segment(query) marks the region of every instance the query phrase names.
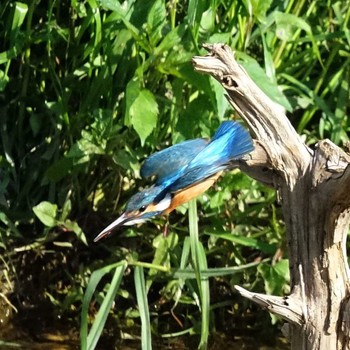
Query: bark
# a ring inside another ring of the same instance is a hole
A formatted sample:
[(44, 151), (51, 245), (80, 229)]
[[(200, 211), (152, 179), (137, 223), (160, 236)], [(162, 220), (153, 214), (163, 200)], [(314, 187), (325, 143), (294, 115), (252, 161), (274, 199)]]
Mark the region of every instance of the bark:
[(250, 78), (244, 69), (234, 58), (234, 54), (228, 46), (222, 44), (204, 45), (209, 54), (203, 57), (194, 57), (193, 62), (196, 71), (209, 74), (219, 81), (226, 90), (228, 100), (238, 114), (245, 120), (255, 138), (256, 149), (250, 156), (239, 164), (240, 168), (254, 178), (274, 187), (278, 192), (282, 207), (286, 226), (291, 278), (291, 295), (284, 297), (269, 296), (247, 291), (238, 286), (234, 287), (240, 294), (285, 319), (288, 323), (284, 330), (289, 335), (292, 349), (299, 350), (323, 349), (330, 350), (350, 349), (350, 305), (349, 272), (346, 251), (346, 240), (350, 222), (350, 155), (328, 140), (322, 140), (312, 149), (305, 144), (289, 122), (282, 107), (265, 95)]

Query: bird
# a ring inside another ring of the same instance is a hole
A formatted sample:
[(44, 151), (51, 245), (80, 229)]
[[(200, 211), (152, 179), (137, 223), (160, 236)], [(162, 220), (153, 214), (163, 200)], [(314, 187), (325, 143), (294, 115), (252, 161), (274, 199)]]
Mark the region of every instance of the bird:
[(204, 193), (220, 176), (225, 169), (232, 168), (232, 163), (254, 150), (253, 142), (249, 133), (242, 125), (234, 121), (223, 121), (210, 140), (203, 138), (188, 140), (174, 145), (153, 154), (146, 159), (141, 167), (140, 174), (142, 178), (155, 177), (154, 185), (143, 190), (132, 196), (126, 204), (125, 209), (121, 216), (114, 221), (99, 233), (94, 240), (94, 243), (109, 235), (118, 227), (140, 224), (156, 216), (168, 214), (177, 207)]

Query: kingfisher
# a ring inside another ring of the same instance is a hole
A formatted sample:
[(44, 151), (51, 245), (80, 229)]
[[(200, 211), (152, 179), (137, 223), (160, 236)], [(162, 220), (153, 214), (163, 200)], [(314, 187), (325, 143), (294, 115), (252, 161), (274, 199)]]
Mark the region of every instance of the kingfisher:
[(147, 158), (141, 167), (140, 174), (142, 178), (155, 177), (154, 185), (139, 192), (132, 196), (126, 204), (124, 213), (98, 234), (94, 240), (95, 243), (102, 238), (111, 234), (112, 230), (123, 225), (127, 226), (142, 223), (158, 215), (168, 214), (177, 207), (200, 195), (215, 183), (225, 169), (232, 168), (232, 162), (240, 159), (254, 149), (252, 138), (247, 130), (237, 122), (231, 121), (225, 121), (219, 127), (211, 139), (199, 138), (185, 141), (155, 153)]

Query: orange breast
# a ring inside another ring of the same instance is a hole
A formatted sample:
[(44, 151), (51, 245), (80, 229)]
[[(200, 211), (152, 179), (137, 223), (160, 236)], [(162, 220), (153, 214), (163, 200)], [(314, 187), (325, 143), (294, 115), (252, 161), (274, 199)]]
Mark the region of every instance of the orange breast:
[(208, 188), (212, 186), (222, 173), (222, 171), (221, 171), (216, 174), (206, 179), (202, 182), (200, 182), (192, 186), (186, 188), (175, 193), (173, 196), (170, 207), (163, 213), (167, 214), (174, 210), (177, 207), (204, 193)]

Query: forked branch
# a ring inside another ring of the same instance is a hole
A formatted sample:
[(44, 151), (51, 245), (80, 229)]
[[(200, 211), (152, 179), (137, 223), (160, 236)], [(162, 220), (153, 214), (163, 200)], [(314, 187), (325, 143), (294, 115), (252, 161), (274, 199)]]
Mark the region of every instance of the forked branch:
[[(348, 325), (349, 303), (344, 302), (350, 299), (349, 272), (346, 254), (346, 240), (350, 219), (350, 155), (328, 140), (321, 141), (311, 150), (302, 140), (294, 129), (286, 116), (283, 108), (264, 94), (235, 59), (234, 54), (228, 46), (222, 44), (204, 45), (209, 54), (203, 57), (194, 57), (193, 62), (196, 71), (209, 74), (219, 81), (227, 92), (227, 99), (241, 118), (245, 120), (255, 137), (255, 151), (238, 163), (240, 169), (262, 182), (272, 186), (280, 192), (281, 201), (286, 227), (286, 237), (289, 255), (292, 294), (285, 298), (270, 296), (249, 292), (239, 287), (234, 287), (241, 295), (257, 303), (290, 322), (293, 336), (292, 349), (340, 349), (337, 334), (339, 324)], [(344, 334), (345, 343), (350, 345), (350, 339)]]

